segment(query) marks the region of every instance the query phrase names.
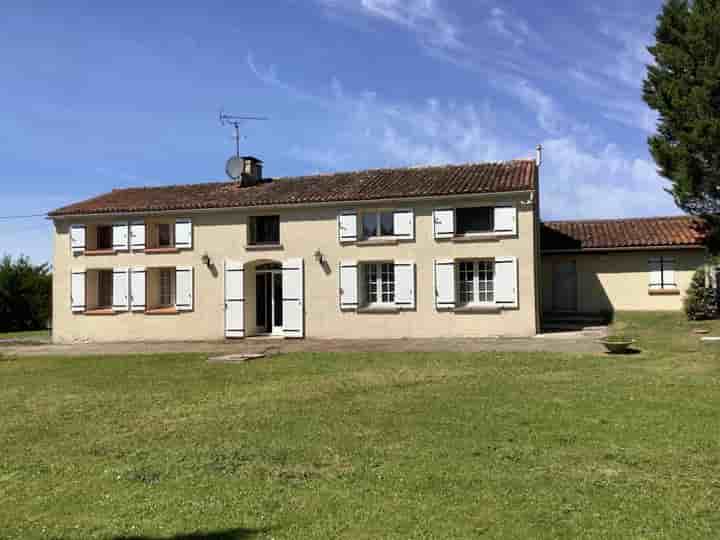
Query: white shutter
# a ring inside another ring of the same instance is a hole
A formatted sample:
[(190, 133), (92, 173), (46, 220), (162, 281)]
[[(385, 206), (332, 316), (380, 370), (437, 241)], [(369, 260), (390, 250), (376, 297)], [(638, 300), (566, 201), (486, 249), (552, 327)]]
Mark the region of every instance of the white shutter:
[(113, 305), (112, 307), (114, 311), (127, 311), (129, 308), (129, 268), (115, 268), (113, 271)]
[(128, 222), (114, 222), (112, 228), (112, 237), (113, 249), (117, 251), (124, 251), (128, 250), (129, 244), (129, 226)]
[(86, 248), (86, 225), (71, 225), (70, 229), (71, 247), (73, 253), (82, 253)]
[(86, 310), (86, 274), (85, 270), (73, 270), (71, 274), (71, 308), (73, 312), (82, 312)]
[(236, 261), (225, 261), (225, 337), (232, 338), (244, 337), (244, 313), (245, 307), (244, 284), (244, 263)]
[(398, 308), (403, 309), (415, 309), (415, 266), (414, 262), (402, 261), (395, 261), (394, 266), (395, 288), (395, 303)]
[(349, 242), (355, 242), (357, 239), (357, 211), (343, 211), (338, 216), (338, 235), (340, 243)]
[(494, 231), (498, 233), (505, 233), (516, 234), (517, 211), (514, 206), (497, 206), (494, 210)]
[(283, 332), (285, 336), (292, 337), (304, 337), (304, 293), (303, 262), (303, 258), (295, 258), (284, 261), (282, 265), (282, 297), (283, 319)]
[(435, 300), (437, 309), (454, 309), (456, 301), (455, 298), (455, 264), (454, 260), (436, 260), (434, 265), (435, 283)]
[(433, 222), (434, 238), (449, 238), (453, 236), (455, 228), (454, 219), (454, 209), (435, 209), (433, 212)]
[(339, 274), (339, 285), (340, 307), (343, 310), (354, 310), (358, 308), (358, 266), (356, 261), (340, 261)]
[(517, 258), (513, 257), (497, 257), (495, 260), (495, 276), (494, 280), (495, 294), (495, 304), (505, 307), (518, 307), (518, 301)]
[(414, 239), (415, 236), (414, 231), (414, 209), (398, 209), (393, 212), (394, 228), (394, 236), (400, 239)]
[(192, 249), (192, 220), (189, 218), (183, 218), (181, 219), (177, 219), (175, 225), (175, 247), (179, 249)]
[(662, 266), (660, 258), (652, 258), (648, 260), (649, 270), (649, 289), (658, 289), (662, 288), (663, 283), (662, 274)]
[(146, 307), (146, 269), (143, 267), (135, 267), (131, 269), (130, 287), (131, 301), (131, 309), (134, 311), (144, 311)]
[(675, 281), (674, 264), (674, 259), (666, 257), (662, 258), (663, 280), (663, 288), (673, 288), (677, 286)]
[(193, 267), (184, 266), (176, 267), (176, 309), (182, 311), (188, 311), (193, 309)]
[(130, 226), (131, 246), (133, 250), (141, 250), (145, 249), (145, 245), (146, 227), (144, 221), (133, 221)]

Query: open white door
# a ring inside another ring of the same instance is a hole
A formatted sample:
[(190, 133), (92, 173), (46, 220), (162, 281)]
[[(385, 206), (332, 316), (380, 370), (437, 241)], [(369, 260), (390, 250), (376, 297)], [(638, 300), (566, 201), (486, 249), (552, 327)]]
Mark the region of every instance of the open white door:
[(299, 258), (284, 260), (282, 267), (283, 332), (286, 337), (304, 337), (304, 290), (303, 259)]
[(244, 311), (245, 307), (244, 290), (244, 266), (242, 262), (234, 261), (225, 261), (225, 336), (229, 338), (235, 338), (244, 337)]

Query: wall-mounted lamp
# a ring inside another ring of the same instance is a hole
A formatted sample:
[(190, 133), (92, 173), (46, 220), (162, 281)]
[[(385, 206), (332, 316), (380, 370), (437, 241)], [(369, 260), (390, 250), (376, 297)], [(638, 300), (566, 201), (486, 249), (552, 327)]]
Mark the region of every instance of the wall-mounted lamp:
[(212, 264), (211, 258), (210, 257), (207, 252), (203, 254), (201, 258), (202, 263), (206, 265), (209, 268)]
[(326, 261), (325, 258), (324, 254), (318, 249), (314, 252), (314, 257), (317, 262), (321, 265), (324, 265)]

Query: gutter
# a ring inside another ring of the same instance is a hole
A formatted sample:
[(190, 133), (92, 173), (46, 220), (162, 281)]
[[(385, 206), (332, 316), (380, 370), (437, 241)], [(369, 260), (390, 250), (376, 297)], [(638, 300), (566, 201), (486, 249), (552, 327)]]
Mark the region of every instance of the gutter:
[(703, 245), (667, 245), (665, 246), (644, 246), (626, 247), (604, 248), (587, 248), (560, 250), (541, 250), (541, 255), (564, 254), (579, 254), (588, 253), (611, 252), (645, 251), (677, 250), (678, 249), (687, 250), (700, 249), (704, 250), (707, 248)]

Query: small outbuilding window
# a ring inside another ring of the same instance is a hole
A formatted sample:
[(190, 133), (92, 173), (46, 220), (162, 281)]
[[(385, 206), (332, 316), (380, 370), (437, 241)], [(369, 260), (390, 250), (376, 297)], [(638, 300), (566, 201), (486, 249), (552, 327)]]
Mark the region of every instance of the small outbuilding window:
[(650, 290), (676, 289), (677, 285), (675, 279), (674, 267), (675, 263), (674, 258), (664, 257), (658, 257), (649, 259), (649, 271), (650, 279), (649, 286)]

